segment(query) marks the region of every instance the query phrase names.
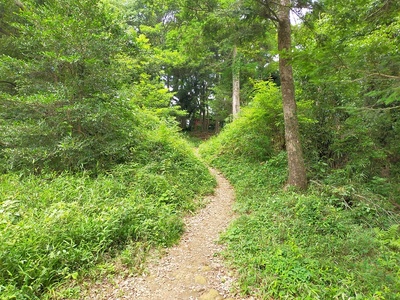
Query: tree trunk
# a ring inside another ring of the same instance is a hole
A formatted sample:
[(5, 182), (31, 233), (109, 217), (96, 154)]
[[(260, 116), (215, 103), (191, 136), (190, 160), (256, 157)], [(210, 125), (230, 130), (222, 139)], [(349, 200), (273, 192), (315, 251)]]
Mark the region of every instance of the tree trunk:
[(207, 127), (206, 123), (207, 119), (206, 118), (206, 110), (205, 105), (203, 102), (204, 107), (203, 105), (202, 114), (202, 132), (205, 132), (206, 130), (206, 125)]
[(290, 3), (290, 0), (280, 0), (280, 4), (278, 14), (279, 21), (278, 24), (278, 39), (279, 61), (279, 67), (281, 79), (281, 86), (283, 102), (283, 106), (285, 129), (285, 137), (288, 160), (289, 177), (287, 184), (290, 186), (294, 186), (300, 189), (307, 189), (307, 184), (306, 171), (303, 156), (302, 147), (300, 141), (299, 127), (297, 115), (297, 109), (295, 99), (295, 92), (293, 76), (293, 72), (289, 56), (291, 47)]
[(233, 49), (233, 53), (232, 72), (233, 87), (232, 100), (232, 112), (234, 119), (238, 114), (240, 110), (240, 66), (239, 62), (237, 58), (237, 46), (235, 45)]
[(219, 133), (220, 131), (220, 122), (217, 118), (215, 121), (215, 133)]

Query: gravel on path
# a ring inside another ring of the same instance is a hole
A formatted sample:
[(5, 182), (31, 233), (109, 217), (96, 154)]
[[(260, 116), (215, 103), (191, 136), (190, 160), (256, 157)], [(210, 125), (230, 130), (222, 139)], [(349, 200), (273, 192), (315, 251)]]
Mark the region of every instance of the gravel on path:
[[(85, 299), (97, 299), (101, 300), (110, 299), (165, 300), (201, 300), (244, 299), (231, 294), (231, 288), (234, 283), (234, 276), (223, 264), (222, 258), (217, 254), (223, 250), (223, 246), (217, 243), (220, 235), (235, 217), (232, 208), (235, 198), (233, 188), (225, 178), (214, 169), (209, 169), (216, 178), (218, 185), (213, 195), (206, 198), (207, 206), (193, 216), (188, 216), (185, 220), (185, 231), (179, 244), (167, 250), (164, 256), (149, 263), (146, 274), (127, 278), (116, 278), (112, 285), (106, 283), (91, 289)], [(245, 298), (250, 300), (255, 298)]]

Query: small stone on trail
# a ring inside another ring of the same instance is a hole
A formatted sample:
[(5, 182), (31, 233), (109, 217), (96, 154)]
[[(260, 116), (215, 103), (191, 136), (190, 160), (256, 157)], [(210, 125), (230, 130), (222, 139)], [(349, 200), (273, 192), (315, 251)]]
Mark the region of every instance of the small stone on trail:
[(207, 284), (207, 279), (203, 276), (197, 275), (195, 278), (195, 282), (198, 284), (204, 285)]
[(203, 300), (223, 300), (223, 298), (216, 289), (211, 289), (206, 293), (199, 297), (201, 298), (198, 299)]
[(203, 266), (202, 269), (202, 271), (207, 272), (212, 270), (212, 267), (210, 266)]

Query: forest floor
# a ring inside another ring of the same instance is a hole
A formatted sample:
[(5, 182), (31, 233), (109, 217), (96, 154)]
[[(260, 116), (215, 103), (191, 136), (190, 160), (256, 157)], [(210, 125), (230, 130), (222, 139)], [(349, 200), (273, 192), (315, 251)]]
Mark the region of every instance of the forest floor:
[[(217, 178), (217, 187), (213, 195), (206, 198), (206, 206), (193, 216), (188, 216), (185, 220), (185, 231), (179, 244), (166, 250), (165, 254), (161, 257), (155, 255), (149, 262), (145, 274), (126, 278), (114, 278), (112, 283), (104, 282), (97, 284), (90, 289), (85, 299), (124, 299), (147, 300), (181, 300), (196, 299), (203, 300), (244, 299), (231, 294), (231, 287), (235, 284), (234, 273), (225, 267), (220, 253), (224, 248), (218, 241), (220, 235), (235, 217), (232, 208), (235, 199), (234, 190), (227, 180), (215, 170), (211, 169), (212, 174)], [(245, 298), (250, 300), (255, 298)]]

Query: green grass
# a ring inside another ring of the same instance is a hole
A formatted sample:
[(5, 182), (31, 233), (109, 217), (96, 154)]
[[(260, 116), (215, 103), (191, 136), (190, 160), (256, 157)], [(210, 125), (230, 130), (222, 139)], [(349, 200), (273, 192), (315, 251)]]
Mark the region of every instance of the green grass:
[(40, 175), (23, 175), (15, 173), (0, 175), (0, 299), (45, 299), (56, 285), (69, 280), (81, 278), (89, 274), (91, 269), (106, 262), (107, 258), (119, 256), (121, 262), (128, 265), (142, 262), (143, 258), (136, 258), (131, 255), (142, 255), (150, 247), (166, 247), (175, 243), (183, 231), (182, 217), (185, 212), (196, 210), (197, 204), (195, 198), (212, 191), (215, 183), (205, 166), (195, 158), (189, 146), (181, 139), (164, 128), (154, 132), (152, 136), (141, 149), (137, 150), (136, 160), (128, 164), (118, 165), (106, 173), (95, 176), (85, 173), (44, 173)]
[(335, 178), (328, 178), (324, 181), (313, 182), (307, 192), (302, 194), (282, 190), (287, 176), (286, 164), (286, 154), (282, 152), (268, 160), (259, 161), (243, 156), (236, 156), (216, 137), (200, 147), (200, 153), (211, 163), (222, 171), (234, 185), (237, 197), (237, 210), (240, 216), (229, 229), (222, 239), (227, 245), (225, 256), (230, 265), (237, 270), (239, 279), (237, 288), (243, 294), (253, 295), (259, 299), (400, 299), (400, 218), (386, 198), (381, 197), (365, 186), (349, 185), (334, 186)]
[(215, 135), (215, 132), (207, 131), (185, 131), (187, 132), (183, 132), (182, 135), (189, 144), (193, 147), (198, 147), (206, 140), (212, 136)]

